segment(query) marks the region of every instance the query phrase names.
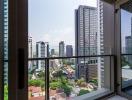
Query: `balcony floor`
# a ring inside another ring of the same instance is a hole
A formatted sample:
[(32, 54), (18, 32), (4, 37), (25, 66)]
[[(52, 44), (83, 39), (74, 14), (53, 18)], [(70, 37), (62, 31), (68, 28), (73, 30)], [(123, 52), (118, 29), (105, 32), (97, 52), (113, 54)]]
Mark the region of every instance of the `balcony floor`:
[(117, 95), (115, 96), (114, 96), (108, 99), (109, 100), (129, 100), (125, 98)]

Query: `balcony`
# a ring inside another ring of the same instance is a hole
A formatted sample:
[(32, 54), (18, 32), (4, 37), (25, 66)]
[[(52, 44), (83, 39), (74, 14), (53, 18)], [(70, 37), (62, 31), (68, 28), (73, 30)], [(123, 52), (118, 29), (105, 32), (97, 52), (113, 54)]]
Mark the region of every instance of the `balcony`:
[[(88, 7), (84, 6), (80, 6), (78, 9), (81, 15), (76, 14), (76, 20), (77, 20), (80, 15), (80, 20), (76, 21), (76, 29), (80, 24), (80, 29), (76, 30), (76, 33), (81, 33), (80, 38), (80, 47), (78, 42), (76, 42), (77, 48), (81, 51), (77, 55), (81, 54), (86, 56), (56, 57), (47, 57), (37, 58), (33, 57), (28, 59), (28, 42), (33, 42), (28, 40), (28, 23), (28, 14), (28, 4), (27, 0), (10, 0), (4, 9), (3, 7), (5, 5), (3, 0), (0, 0), (0, 48), (6, 48), (5, 50), (8, 54), (4, 55), (4, 49), (0, 49), (0, 100), (65, 100), (128, 100), (132, 100), (132, 49), (132, 0), (101, 0), (105, 2), (102, 6), (98, 5), (101, 9), (99, 14), (102, 14), (98, 21), (102, 21), (100, 25), (94, 22), (96, 19), (95, 14), (96, 11), (93, 11), (94, 13), (89, 13)], [(45, 14), (44, 12), (44, 17), (40, 18), (46, 20), (47, 22), (45, 26), (38, 24), (40, 25), (35, 37), (36, 38), (41, 29), (45, 28), (47, 29), (53, 25), (53, 21), (53, 20), (57, 22), (54, 26), (57, 26), (61, 19), (59, 15), (60, 12), (55, 14), (51, 16), (52, 17), (48, 22), (49, 17), (45, 18), (45, 16), (49, 13), (53, 14), (53, 10), (58, 7), (58, 5), (55, 7), (50, 7), (51, 11)], [(68, 30), (64, 30), (60, 32), (64, 38), (60, 40), (62, 40), (69, 36), (68, 43), (71, 38), (72, 31), (69, 35), (62, 34)], [(33, 27), (33, 29), (37, 29), (37, 25), (39, 18), (35, 17), (33, 20), (36, 27)], [(57, 12), (62, 10), (64, 16), (63, 18), (67, 19), (66, 11), (63, 11), (65, 9), (58, 9)], [(38, 12), (42, 10), (42, 11), (46, 10), (41, 8), (33, 15), (39, 15)], [(101, 35), (98, 35), (96, 29), (100, 28)], [(2, 23), (4, 22), (3, 15), (7, 16), (6, 23)], [(7, 14), (3, 13), (3, 8), (6, 12), (7, 8), (9, 8)], [(4, 34), (1, 34), (5, 32), (8, 35), (3, 39)], [(33, 12), (37, 9), (36, 2), (34, 8)], [(54, 37), (52, 37), (51, 41), (56, 42)], [(43, 49), (39, 51), (43, 54), (44, 55)], [(47, 3), (44, 3), (47, 11)], [(98, 54), (109, 54), (107, 55), (96, 55)], [(47, 31), (42, 33), (42, 37), (44, 33), (48, 33)], [(56, 34), (57, 38), (61, 35)], [(8, 29), (8, 31), (4, 31), (3, 29)], [(93, 44), (90, 49), (90, 43)], [(40, 23), (44, 23), (41, 19)], [(65, 22), (73, 22), (69, 20)], [(106, 51), (106, 48), (110, 48), (110, 49)], [(6, 24), (6, 27), (1, 26)], [(67, 24), (68, 27), (72, 24)], [(31, 49), (34, 48), (31, 44)], [(66, 6), (69, 10), (68, 4)], [(52, 22), (48, 27), (50, 21)], [(63, 25), (61, 22), (59, 26)], [(63, 48), (62, 46), (61, 50), (64, 51)], [(64, 52), (61, 54), (59, 55), (64, 55)], [(92, 20), (94, 23), (90, 23)], [(92, 34), (90, 39), (90, 33)], [(76, 40), (78, 41), (78, 35)], [(39, 3), (39, 8), (41, 3)], [(84, 22), (84, 17), (86, 19)], [(44, 41), (47, 39), (45, 37)], [(55, 20), (58, 18), (58, 21)], [(85, 33), (89, 34), (84, 35)], [(50, 30), (52, 31), (52, 27)], [(101, 44), (97, 43), (100, 42)], [(95, 40), (98, 39), (98, 41)]]
[[(95, 99), (100, 97), (101, 96), (111, 93), (112, 88), (110, 84), (106, 86), (106, 81), (105, 79), (107, 78), (107, 82), (111, 84), (112, 79), (111, 74), (114, 64), (114, 56), (112, 55), (95, 55), (91, 56), (83, 56), (63, 57), (58, 57), (38, 58), (33, 58), (29, 59), (29, 66), (30, 64), (29, 71), (29, 81), (28, 79), (29, 85), (29, 90), (28, 88), (29, 94), (29, 100), (40, 98), (47, 100), (66, 100), (64, 99), (71, 100), (84, 100), (89, 98), (89, 100)], [(76, 62), (81, 60), (85, 61), (82, 63), (78, 63)], [(98, 62), (101, 61), (100, 58), (103, 59), (103, 62)], [(93, 59), (97, 61), (93, 63)], [(99, 76), (99, 73), (103, 74), (101, 75), (103, 76)], [(108, 74), (105, 72), (109, 70)], [(105, 77), (108, 76), (110, 76), (109, 77)]]

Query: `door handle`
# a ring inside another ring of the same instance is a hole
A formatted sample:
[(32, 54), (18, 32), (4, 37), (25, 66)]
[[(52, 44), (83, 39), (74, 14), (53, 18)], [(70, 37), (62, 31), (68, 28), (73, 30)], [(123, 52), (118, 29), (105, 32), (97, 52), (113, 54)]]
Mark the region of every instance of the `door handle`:
[(19, 48), (18, 51), (18, 89), (23, 89), (25, 86), (24, 74), (25, 70), (25, 58), (24, 60), (25, 56), (24, 49), (23, 48)]

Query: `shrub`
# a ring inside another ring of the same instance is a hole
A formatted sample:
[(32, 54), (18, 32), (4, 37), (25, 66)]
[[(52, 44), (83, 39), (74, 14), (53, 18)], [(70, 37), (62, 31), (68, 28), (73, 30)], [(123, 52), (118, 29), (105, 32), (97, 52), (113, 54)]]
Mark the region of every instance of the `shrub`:
[(87, 93), (89, 93), (89, 91), (87, 90), (82, 89), (82, 91), (81, 89), (78, 95), (79, 96), (83, 95)]

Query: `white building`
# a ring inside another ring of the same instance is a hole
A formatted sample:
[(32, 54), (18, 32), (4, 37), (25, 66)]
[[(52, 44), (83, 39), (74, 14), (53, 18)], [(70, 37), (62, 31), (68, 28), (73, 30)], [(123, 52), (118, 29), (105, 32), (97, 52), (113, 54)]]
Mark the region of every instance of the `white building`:
[[(36, 43), (36, 57), (38, 58), (42, 58), (50, 56), (49, 55), (49, 46), (48, 42), (47, 42), (40, 41)], [(38, 60), (36, 63), (37, 70), (41, 70), (44, 69), (45, 64), (44, 60)]]
[[(111, 28), (112, 27), (108, 28), (106, 22), (108, 23), (109, 22), (108, 19), (107, 13), (112, 11), (111, 6), (111, 5), (107, 3), (100, 0), (97, 0), (98, 16), (98, 33), (97, 37), (98, 37), (97, 39), (98, 55), (111, 55), (113, 52), (113, 48), (110, 46), (113, 46), (112, 42), (109, 42), (113, 39), (112, 38), (110, 33), (108, 33), (112, 31), (109, 30), (109, 32), (108, 31), (108, 29), (111, 29)], [(110, 64), (107, 63), (111, 63), (110, 60), (110, 58), (106, 57), (98, 57), (98, 86), (99, 88), (104, 87), (105, 82), (105, 78), (104, 74), (105, 75), (107, 71), (106, 70), (108, 66), (110, 68), (111, 67)], [(113, 21), (110, 22), (113, 23)]]
[[(32, 41), (32, 37), (28, 37), (28, 58), (33, 58), (33, 54)], [(33, 69), (33, 62), (31, 61), (28, 62), (28, 67), (29, 69)]]

